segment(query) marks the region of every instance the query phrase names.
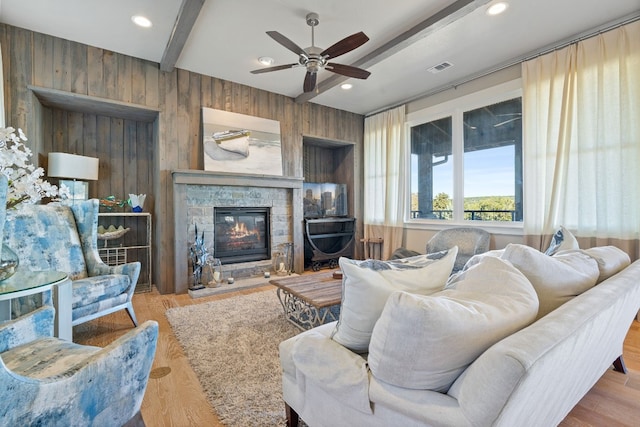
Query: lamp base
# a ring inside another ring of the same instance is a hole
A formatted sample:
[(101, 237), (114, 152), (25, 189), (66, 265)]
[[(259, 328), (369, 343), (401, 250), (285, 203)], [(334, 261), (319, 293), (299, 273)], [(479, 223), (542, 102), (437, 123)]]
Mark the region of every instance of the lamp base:
[(84, 200), (88, 199), (88, 182), (83, 181), (71, 180), (64, 180), (60, 179), (59, 182), (60, 186), (65, 185), (69, 190), (69, 200)]

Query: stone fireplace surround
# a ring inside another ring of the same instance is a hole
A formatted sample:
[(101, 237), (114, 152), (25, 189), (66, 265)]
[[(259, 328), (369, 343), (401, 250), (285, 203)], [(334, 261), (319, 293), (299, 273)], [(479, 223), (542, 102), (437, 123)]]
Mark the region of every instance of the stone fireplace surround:
[[(176, 170), (172, 172), (174, 196), (174, 221), (175, 251), (174, 270), (175, 294), (186, 293), (192, 280), (188, 254), (189, 247), (194, 241), (196, 224), (200, 235), (204, 230), (204, 244), (209, 248), (213, 246), (214, 207), (269, 207), (271, 211), (271, 249), (272, 253), (278, 250), (278, 245), (287, 242), (294, 243), (294, 271), (300, 273), (304, 270), (303, 237), (303, 215), (302, 188), (303, 178), (265, 175), (246, 175), (196, 170)], [(271, 268), (271, 260), (260, 261), (232, 264), (223, 267), (224, 274), (238, 278), (256, 276)]]

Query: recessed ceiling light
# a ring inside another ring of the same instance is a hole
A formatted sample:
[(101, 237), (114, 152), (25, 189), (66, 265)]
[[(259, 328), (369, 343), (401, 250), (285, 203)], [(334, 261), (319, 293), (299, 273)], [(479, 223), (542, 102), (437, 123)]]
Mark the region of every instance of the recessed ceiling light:
[(487, 8), (486, 13), (488, 15), (493, 16), (498, 15), (504, 12), (508, 7), (508, 3), (506, 2), (496, 2), (498, 3), (494, 3)]
[(152, 22), (147, 18), (141, 15), (135, 15), (131, 17), (132, 21), (137, 25), (141, 27), (148, 28), (152, 26)]
[(348, 83), (345, 83), (341, 85), (341, 88), (344, 90), (348, 90), (352, 88), (353, 87), (352, 84)]
[(258, 58), (259, 63), (263, 64), (261, 65), (269, 66), (275, 63), (274, 59), (270, 57), (263, 56)]

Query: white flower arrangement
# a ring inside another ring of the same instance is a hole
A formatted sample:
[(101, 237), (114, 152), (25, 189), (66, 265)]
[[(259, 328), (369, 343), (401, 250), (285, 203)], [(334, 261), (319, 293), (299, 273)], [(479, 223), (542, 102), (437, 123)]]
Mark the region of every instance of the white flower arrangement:
[(13, 127), (0, 128), (0, 172), (8, 178), (8, 192), (6, 205), (7, 209), (15, 207), (24, 202), (29, 203), (38, 203), (43, 197), (56, 198), (66, 198), (69, 194), (68, 188), (62, 184), (60, 189), (41, 178), (44, 174), (44, 170), (29, 163), (29, 159), (32, 155), (31, 150), (22, 142), (28, 140), (21, 129), (16, 132)]

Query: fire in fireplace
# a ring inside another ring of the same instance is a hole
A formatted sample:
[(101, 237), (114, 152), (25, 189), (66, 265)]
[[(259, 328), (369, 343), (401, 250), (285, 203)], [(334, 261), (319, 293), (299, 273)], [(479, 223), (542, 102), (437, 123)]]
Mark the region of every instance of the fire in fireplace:
[(214, 256), (220, 259), (223, 264), (229, 264), (270, 259), (269, 208), (265, 207), (215, 207), (214, 212), (215, 227), (214, 232)]

